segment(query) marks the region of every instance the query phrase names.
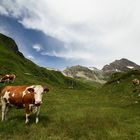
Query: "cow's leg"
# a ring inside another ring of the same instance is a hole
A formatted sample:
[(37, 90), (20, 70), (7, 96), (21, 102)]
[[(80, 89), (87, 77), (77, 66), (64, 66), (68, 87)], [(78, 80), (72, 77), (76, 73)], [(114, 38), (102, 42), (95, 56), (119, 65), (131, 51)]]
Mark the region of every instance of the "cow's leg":
[(3, 122), (5, 118), (5, 113), (6, 105), (2, 105), (2, 116), (1, 121)]
[(26, 113), (26, 118), (25, 123), (26, 125), (29, 121), (30, 111), (29, 105), (25, 105)]
[(26, 118), (25, 123), (26, 125), (29, 121), (29, 116), (31, 115), (26, 113)]
[(11, 83), (14, 83), (14, 79), (15, 81), (14, 77), (11, 81)]
[(1, 121), (4, 121), (5, 117), (6, 104), (6, 102), (2, 99), (1, 98), (2, 108), (2, 112)]
[(10, 80), (8, 77), (7, 82), (8, 85), (10, 81)]
[(40, 108), (40, 106), (37, 107), (36, 118), (36, 125), (39, 121), (38, 116), (39, 116)]
[(8, 118), (7, 115), (9, 110), (9, 106), (7, 105), (6, 104), (5, 113), (5, 118), (6, 122)]

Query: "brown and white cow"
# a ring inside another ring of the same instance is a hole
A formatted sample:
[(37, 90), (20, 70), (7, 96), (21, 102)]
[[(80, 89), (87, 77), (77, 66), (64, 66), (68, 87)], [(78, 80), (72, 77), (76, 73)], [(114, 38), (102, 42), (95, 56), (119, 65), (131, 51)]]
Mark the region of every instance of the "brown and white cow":
[(13, 83), (16, 77), (16, 75), (14, 74), (2, 74), (0, 77), (0, 82), (5, 83), (13, 82), (11, 83)]
[(42, 99), (43, 93), (48, 92), (49, 90), (49, 89), (44, 87), (41, 85), (33, 85), (31, 86), (5, 86), (1, 91), (1, 97), (2, 113), (2, 117), (1, 119), (2, 121), (7, 120), (7, 113), (9, 109), (10, 106), (15, 106), (19, 108), (25, 108), (26, 115), (26, 119), (25, 123), (27, 123), (29, 122), (29, 118), (28, 118), (32, 112), (35, 113), (36, 113), (36, 122), (37, 124), (39, 120), (38, 117), (40, 109), (40, 105), (42, 104)]
[(137, 79), (133, 79), (132, 81), (133, 85), (139, 85), (140, 83), (140, 81)]

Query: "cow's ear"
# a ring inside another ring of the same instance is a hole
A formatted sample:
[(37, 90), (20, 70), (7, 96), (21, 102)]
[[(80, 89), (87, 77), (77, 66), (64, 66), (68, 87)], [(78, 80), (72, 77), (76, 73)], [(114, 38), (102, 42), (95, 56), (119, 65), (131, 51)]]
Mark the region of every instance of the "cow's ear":
[(35, 91), (34, 90), (33, 88), (28, 88), (27, 91), (31, 93)]
[(48, 88), (44, 88), (44, 92), (49, 92), (49, 89)]

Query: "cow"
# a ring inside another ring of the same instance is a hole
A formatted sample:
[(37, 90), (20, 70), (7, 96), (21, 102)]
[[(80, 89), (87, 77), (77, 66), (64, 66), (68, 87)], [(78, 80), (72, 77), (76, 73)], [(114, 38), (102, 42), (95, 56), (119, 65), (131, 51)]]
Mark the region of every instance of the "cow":
[(9, 82), (13, 83), (16, 77), (16, 75), (14, 74), (1, 74), (0, 78), (1, 76), (0, 81), (2, 83), (9, 83)]
[(36, 113), (36, 124), (37, 124), (39, 120), (38, 118), (40, 109), (40, 105), (42, 104), (42, 98), (43, 94), (49, 91), (49, 89), (48, 88), (41, 85), (34, 85), (28, 86), (25, 85), (21, 86), (5, 86), (2, 90), (1, 88), (1, 92), (0, 96), (1, 98), (2, 114), (1, 121), (7, 120), (7, 114), (10, 106), (16, 106), (18, 108), (25, 108), (26, 117), (25, 123), (27, 124), (29, 121), (29, 117), (32, 112), (35, 113)]
[(133, 85), (139, 85), (140, 83), (140, 81), (137, 79), (133, 79), (132, 81)]

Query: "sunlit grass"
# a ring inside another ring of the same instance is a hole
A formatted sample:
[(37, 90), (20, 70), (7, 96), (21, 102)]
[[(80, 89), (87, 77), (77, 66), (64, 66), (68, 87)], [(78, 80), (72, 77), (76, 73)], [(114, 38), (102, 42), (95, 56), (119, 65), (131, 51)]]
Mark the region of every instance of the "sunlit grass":
[(27, 125), (24, 124), (25, 119), (23, 110), (12, 109), (9, 115), (9, 120), (5, 123), (0, 123), (0, 139), (11, 139), (15, 140), (22, 139), (33, 139), (39, 140), (37, 139), (46, 140), (44, 139), (60, 140), (64, 139), (65, 140), (81, 139), (86, 140), (101, 140), (106, 140), (111, 139), (122, 140), (126, 139), (129, 140), (136, 139), (140, 139), (140, 113), (139, 109), (140, 105), (138, 104), (132, 104), (130, 99), (129, 102), (127, 99), (122, 102), (119, 98), (115, 98), (110, 96), (106, 96), (102, 93), (93, 90), (80, 90), (58, 89), (54, 89), (44, 96), (43, 103), (40, 114), (40, 121), (36, 126), (34, 115), (32, 115), (30, 119), (30, 123)]

